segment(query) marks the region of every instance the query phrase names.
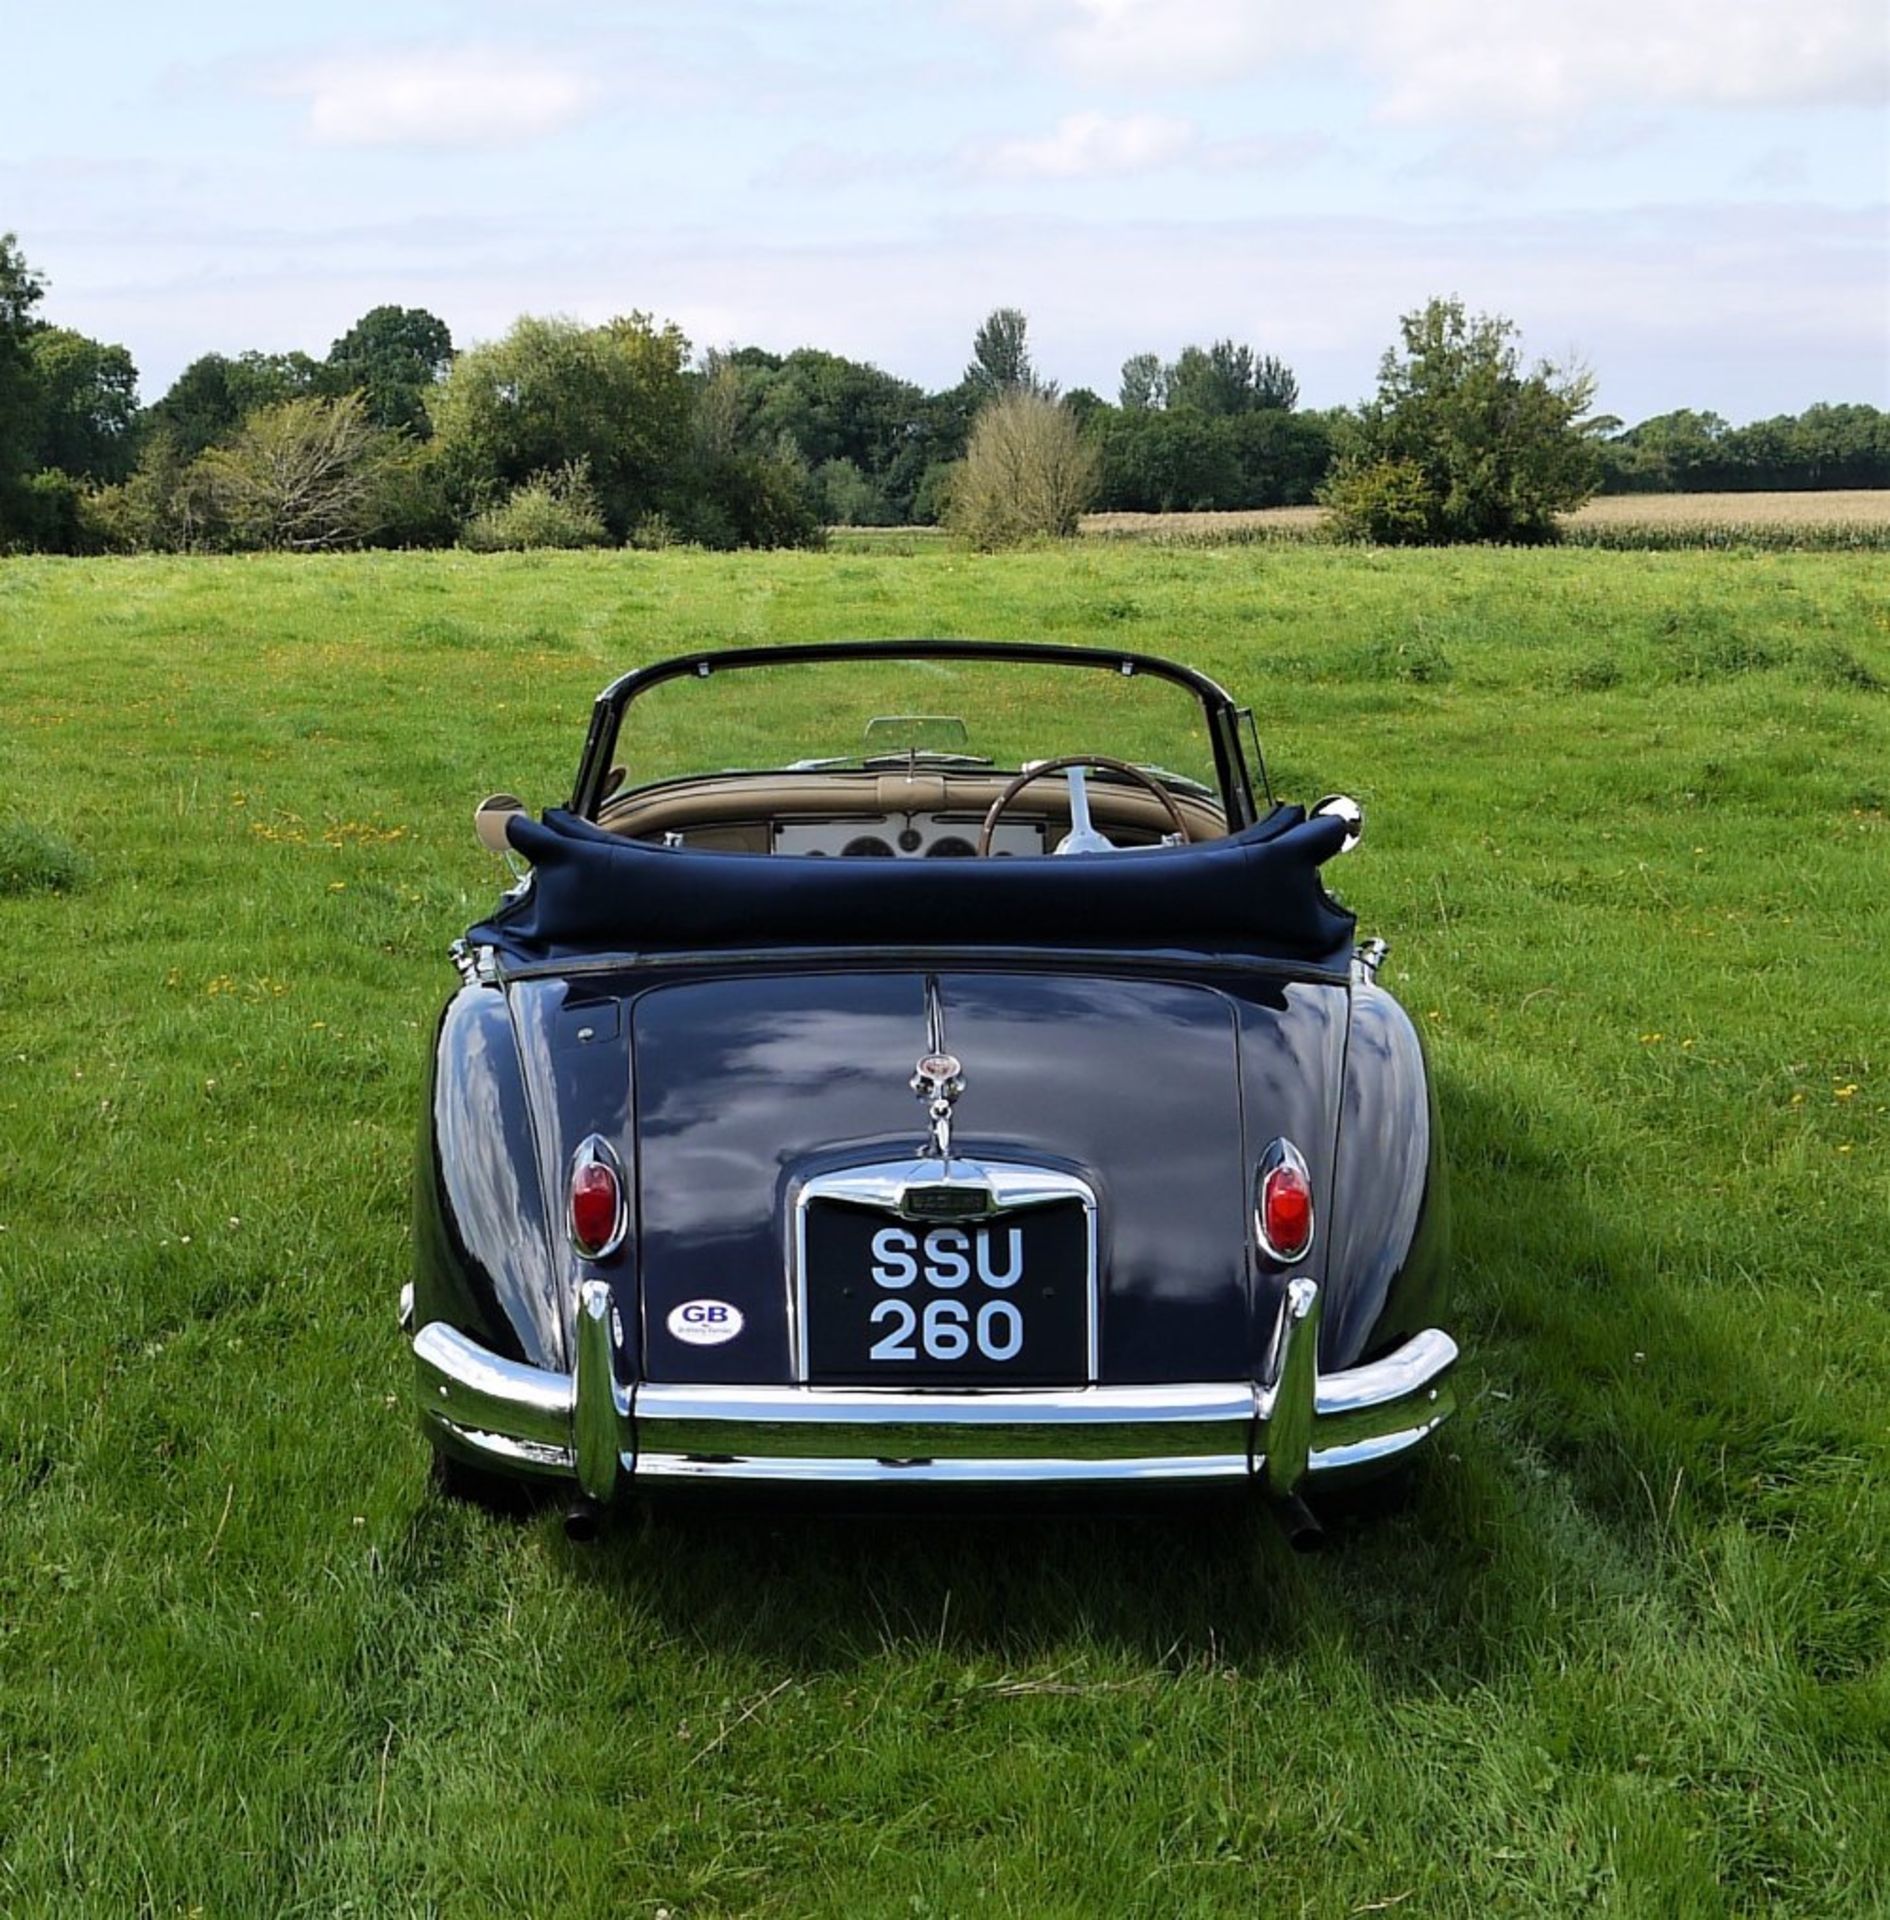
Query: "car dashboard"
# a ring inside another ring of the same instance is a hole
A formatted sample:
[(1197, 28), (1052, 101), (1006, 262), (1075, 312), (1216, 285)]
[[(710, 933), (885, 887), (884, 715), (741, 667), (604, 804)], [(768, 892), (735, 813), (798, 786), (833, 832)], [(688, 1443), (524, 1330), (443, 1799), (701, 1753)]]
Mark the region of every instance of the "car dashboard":
[[(598, 811), (598, 825), (624, 837), (701, 850), (845, 858), (941, 859), (975, 857), (986, 814), (1012, 777), (989, 769), (939, 770), (921, 767), (744, 773), (692, 777), (611, 793)], [(1051, 853), (1070, 825), (1066, 779), (1051, 773), (1012, 801), (993, 828), (991, 852), (1000, 857)], [(1092, 779), (1088, 797), (1096, 824), (1119, 846), (1157, 846), (1173, 826), (1153, 797), (1136, 787)], [(1170, 789), (1193, 842), (1221, 838), (1228, 831), (1220, 805), (1190, 787)]]
[[(956, 858), (976, 857), (983, 816), (979, 814), (936, 814), (905, 812), (827, 820), (777, 820), (771, 824), (771, 852), (839, 857)], [(993, 831), (991, 852), (998, 857), (1046, 853), (1046, 827), (1039, 821), (999, 820)]]

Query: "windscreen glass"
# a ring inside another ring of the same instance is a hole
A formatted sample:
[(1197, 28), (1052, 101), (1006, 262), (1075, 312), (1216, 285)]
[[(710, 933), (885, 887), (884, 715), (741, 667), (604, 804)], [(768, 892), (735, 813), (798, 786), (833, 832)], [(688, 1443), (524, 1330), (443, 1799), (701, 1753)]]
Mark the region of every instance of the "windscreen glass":
[(628, 791), (680, 777), (710, 773), (920, 766), (1018, 771), (1027, 763), (1094, 752), (1122, 759), (1220, 796), (1205, 707), (1190, 690), (1153, 675), (1082, 663), (901, 658), (832, 660), (723, 668), (660, 682), (629, 702), (612, 756)]

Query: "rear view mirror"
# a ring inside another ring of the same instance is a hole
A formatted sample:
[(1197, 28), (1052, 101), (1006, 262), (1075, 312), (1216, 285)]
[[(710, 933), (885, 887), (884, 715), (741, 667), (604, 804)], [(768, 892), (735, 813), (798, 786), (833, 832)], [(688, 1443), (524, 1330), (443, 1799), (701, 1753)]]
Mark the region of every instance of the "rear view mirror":
[(1341, 819), (1346, 825), (1346, 834), (1339, 849), (1340, 853), (1349, 853), (1358, 845), (1362, 837), (1364, 816), (1361, 805), (1349, 795), (1333, 794), (1320, 799), (1311, 810), (1312, 817)]
[(504, 857), (512, 852), (505, 826), (510, 817), (525, 810), (524, 802), (517, 796), (507, 793), (496, 793), (482, 800), (475, 809), (474, 820), (475, 834), (481, 845), (489, 851)]

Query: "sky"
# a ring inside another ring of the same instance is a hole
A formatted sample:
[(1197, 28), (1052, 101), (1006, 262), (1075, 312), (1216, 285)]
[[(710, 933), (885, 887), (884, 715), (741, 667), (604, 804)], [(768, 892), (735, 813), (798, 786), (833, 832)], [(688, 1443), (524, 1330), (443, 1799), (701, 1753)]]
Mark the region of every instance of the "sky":
[(319, 9), (229, 0), (21, 7), (0, 47), (0, 221), (50, 283), (44, 317), (131, 348), (151, 399), (199, 352), (302, 348), (318, 355), (368, 307), (389, 302), (434, 310), (462, 344), (497, 335), (522, 311), (602, 319), (634, 308), (679, 323), (697, 347), (820, 345), (938, 388), (958, 379), (979, 320), (998, 304), (1023, 308), (1040, 373), (1114, 398), (1125, 357), (1229, 336), (1287, 360), (1311, 406), (1364, 398), (1403, 313), (1442, 293), (1515, 320), (1529, 355), (1593, 370), (1600, 409), (1630, 420), (1689, 405), (1741, 422), (1836, 399), (1890, 406), (1890, 7), (1885, 0), (856, 0), (333, 0)]

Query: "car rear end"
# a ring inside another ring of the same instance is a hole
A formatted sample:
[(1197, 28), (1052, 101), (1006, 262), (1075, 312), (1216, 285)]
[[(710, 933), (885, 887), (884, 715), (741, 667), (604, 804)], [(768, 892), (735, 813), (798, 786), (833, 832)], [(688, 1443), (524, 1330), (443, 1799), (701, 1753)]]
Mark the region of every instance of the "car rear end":
[[(1356, 1216), (1386, 1201), (1344, 1145), (1344, 1106), (1376, 1099), (1379, 1080), (1350, 1059), (1355, 994), (1377, 991), (1353, 972), (1208, 957), (827, 956), (486, 969), (447, 1010), (430, 1133), (470, 1145), (484, 1114), (493, 1139), (473, 1166), (435, 1146), (420, 1177), (414, 1340), (423, 1423), (444, 1454), (479, 1466), (564, 1480), (598, 1503), (630, 1490), (795, 1485), (916, 1487), (1257, 1486), (1283, 1498), (1304, 1484), (1375, 1470), (1420, 1443), (1449, 1412), (1454, 1344), (1430, 1326), (1400, 1327), (1430, 1285), (1423, 1234), (1433, 1147), (1416, 1143), (1427, 1178), (1407, 1201), (1402, 1266)], [(510, 1184), (502, 1204), (475, 1190), (488, 1175)], [(1361, 1307), (1350, 1268), (1379, 1296)]]

